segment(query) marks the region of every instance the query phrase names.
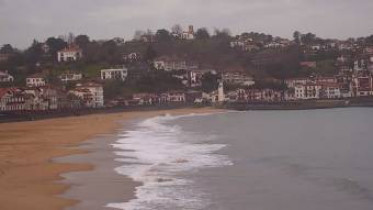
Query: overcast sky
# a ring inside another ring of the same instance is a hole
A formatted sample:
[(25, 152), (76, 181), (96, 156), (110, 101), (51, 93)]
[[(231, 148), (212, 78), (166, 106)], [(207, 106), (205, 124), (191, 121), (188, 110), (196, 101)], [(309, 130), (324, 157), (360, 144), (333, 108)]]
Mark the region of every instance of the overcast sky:
[(212, 32), (214, 28), (229, 28), (233, 34), (251, 31), (269, 33), (273, 35), (290, 38), (295, 30), (303, 32), (312, 32), (323, 38), (343, 38), (373, 35), (373, 0), (59, 0), (0, 0), (0, 45), (9, 43), (19, 48), (24, 48), (30, 45), (34, 38), (43, 42), (47, 37), (62, 35), (71, 32), (75, 34), (87, 34), (93, 39), (107, 39), (115, 37), (124, 37), (131, 40), (135, 31), (150, 29), (154, 31), (160, 28), (170, 29), (177, 22), (185, 28), (191, 23), (196, 27), (207, 27)]

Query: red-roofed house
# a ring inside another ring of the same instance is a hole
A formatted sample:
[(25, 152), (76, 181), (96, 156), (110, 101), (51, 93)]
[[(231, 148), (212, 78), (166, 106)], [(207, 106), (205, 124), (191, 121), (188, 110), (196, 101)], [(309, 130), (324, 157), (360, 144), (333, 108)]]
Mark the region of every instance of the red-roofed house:
[(100, 108), (104, 106), (103, 88), (102, 85), (94, 83), (86, 83), (84, 84), (77, 84), (77, 87), (73, 90), (69, 92), (69, 93), (74, 95), (80, 98), (80, 99), (83, 103), (85, 107), (92, 108)]

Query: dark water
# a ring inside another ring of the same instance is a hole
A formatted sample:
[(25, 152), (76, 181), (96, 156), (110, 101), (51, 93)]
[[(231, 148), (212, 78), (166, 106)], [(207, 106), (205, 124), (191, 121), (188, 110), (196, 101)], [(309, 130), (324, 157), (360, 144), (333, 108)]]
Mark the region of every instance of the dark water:
[(223, 167), (201, 170), (193, 176), (196, 185), (206, 192), (212, 202), (207, 209), (236, 210), (246, 209), (261, 210), (299, 209), (308, 210), (330, 210), (373, 209), (373, 109), (343, 109), (300, 111), (271, 111), (265, 112), (257, 111), (207, 116), (202, 118), (180, 118), (177, 123), (186, 130), (208, 132), (217, 136), (216, 142), (229, 145), (219, 153), (226, 154), (235, 165)]
[[(182, 201), (177, 205), (169, 201), (162, 204), (145, 207), (132, 207), (127, 209), (195, 209), (220, 210), (373, 210), (373, 109), (365, 108), (344, 109), (297, 111), (259, 111), (239, 112), (202, 116), (185, 117), (171, 120), (164, 123), (165, 125), (179, 128), (179, 132), (171, 139), (180, 138), (182, 142), (191, 142), (195, 145), (202, 144), (226, 145), (223, 149), (207, 151), (205, 156), (196, 155), (194, 159), (209, 158), (214, 158), (219, 161), (214, 155), (224, 157), (223, 161), (229, 160), (232, 164), (216, 164), (211, 167), (193, 167), (173, 173), (171, 177), (178, 177), (189, 181), (183, 185), (168, 186), (164, 191), (170, 192), (174, 191), (179, 194), (163, 193), (163, 199), (155, 196), (153, 200), (161, 200), (172, 195), (178, 195), (171, 200)], [(188, 196), (192, 196), (194, 201), (198, 198), (205, 205), (188, 205)], [(151, 195), (146, 202), (151, 205), (152, 199)], [(152, 191), (157, 190), (148, 188), (147, 195)], [(188, 152), (190, 160), (194, 161)]]

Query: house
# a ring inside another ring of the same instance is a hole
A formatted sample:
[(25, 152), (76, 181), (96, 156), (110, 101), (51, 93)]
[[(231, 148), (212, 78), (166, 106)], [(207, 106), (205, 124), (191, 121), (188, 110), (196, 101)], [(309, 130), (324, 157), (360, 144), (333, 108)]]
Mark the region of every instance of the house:
[(308, 78), (293, 78), (285, 80), (285, 82), (287, 86), (287, 87), (291, 88), (295, 88), (295, 86), (299, 85), (303, 85), (308, 84), (306, 83), (310, 81), (310, 79)]
[(26, 80), (26, 86), (29, 87), (36, 87), (45, 86), (46, 84), (46, 78), (44, 74), (42, 73), (37, 73), (27, 77)]
[(67, 62), (76, 61), (80, 60), (83, 56), (83, 52), (81, 48), (80, 48), (76, 45), (73, 44), (57, 52), (57, 56), (58, 62)]
[(125, 81), (128, 75), (128, 70), (127, 68), (123, 66), (124, 67), (118, 68), (102, 69), (101, 72), (101, 79), (104, 80), (118, 80)]
[(286, 47), (286, 45), (282, 43), (278, 42), (271, 42), (267, 44), (266, 43), (265, 48), (270, 48), (274, 49), (278, 48), (282, 48)]
[(9, 106), (10, 103), (13, 96), (13, 91), (9, 88), (0, 88), (0, 111), (9, 111), (11, 110)]
[(352, 79), (352, 95), (355, 97), (371, 96), (372, 95), (373, 87), (373, 81), (372, 76), (368, 75), (370, 76), (353, 76)]
[(83, 77), (82, 73), (77, 73), (70, 71), (68, 71), (64, 73), (59, 76), (59, 79), (63, 82), (65, 83), (74, 81), (78, 81), (82, 79)]
[(305, 96), (306, 94), (306, 90), (304, 85), (298, 84), (294, 86), (294, 99), (298, 100), (302, 100), (306, 98)]
[(319, 99), (320, 97), (320, 93), (322, 88), (321, 85), (314, 83), (308, 83), (304, 85), (300, 84), (297, 84), (294, 88), (294, 98), (297, 100), (304, 100), (315, 99)]
[(9, 74), (8, 71), (0, 71), (0, 83), (12, 82), (14, 81), (14, 77)]
[(309, 83), (305, 85), (305, 99), (319, 99), (320, 97), (321, 85), (313, 83)]
[(179, 58), (173, 57), (163, 56), (154, 60), (154, 65), (155, 69), (160, 70), (171, 71), (186, 70), (191, 69), (187, 66), (187, 62), (184, 60)]
[(137, 101), (138, 103), (138, 105), (151, 105), (159, 103), (160, 101), (159, 97), (155, 94), (149, 93), (135, 93), (137, 94), (133, 94), (132, 99), (133, 101)]
[(189, 25), (188, 27), (188, 31), (183, 32), (181, 36), (182, 39), (185, 40), (193, 40), (195, 38), (194, 33), (194, 29), (193, 25)]
[(337, 99), (342, 97), (341, 90), (338, 83), (334, 83), (327, 82), (323, 83), (319, 83), (321, 86), (320, 98), (331, 99)]
[(186, 40), (191, 40), (195, 39), (195, 34), (193, 25), (189, 25), (188, 27), (188, 31), (185, 31), (177, 33), (172, 33), (171, 35), (179, 39)]
[(362, 58), (358, 59), (356, 59), (353, 63), (353, 71), (358, 73), (359, 72), (366, 71), (368, 66), (367, 65), (368, 63), (366, 62), (368, 61)]
[(15, 111), (20, 111), (24, 110), (25, 101), (24, 94), (22, 94), (20, 89), (16, 88), (0, 88), (0, 111), (4, 112)]
[(253, 78), (252, 77), (241, 72), (226, 72), (222, 74), (222, 79), (225, 84), (239, 85), (244, 86), (251, 86), (255, 84), (255, 82)]
[(43, 87), (30, 87), (22, 89), (22, 93), (24, 94), (25, 102), (24, 109), (30, 111), (38, 111), (55, 110), (58, 108), (57, 97), (57, 90), (51, 87), (45, 86)]
[(134, 52), (127, 54), (123, 55), (123, 60), (126, 62), (135, 62), (141, 59), (141, 55), (139, 53)]
[(186, 96), (185, 92), (181, 91), (171, 91), (167, 92), (164, 96), (166, 96), (167, 103), (168, 102), (173, 102), (182, 103), (186, 102)]
[(83, 105), (87, 108), (102, 108), (104, 105), (103, 89), (102, 85), (90, 82), (90, 83), (81, 84), (77, 84), (76, 88), (70, 91), (69, 93), (79, 97)]

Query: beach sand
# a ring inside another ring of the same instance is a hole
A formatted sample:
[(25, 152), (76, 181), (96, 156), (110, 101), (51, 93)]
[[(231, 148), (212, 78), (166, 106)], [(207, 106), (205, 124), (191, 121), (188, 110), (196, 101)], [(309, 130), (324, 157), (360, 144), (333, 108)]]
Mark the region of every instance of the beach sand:
[[(27, 209), (50, 210), (59, 210), (79, 204), (79, 199), (88, 199), (93, 197), (88, 194), (79, 195), (79, 189), (72, 191), (63, 197), (59, 196), (68, 190), (71, 184), (89, 185), (94, 183), (96, 177), (87, 178), (85, 182), (68, 184), (63, 181), (61, 174), (66, 174), (67, 178), (73, 177), (74, 171), (89, 171), (100, 165), (96, 176), (116, 165), (109, 155), (104, 160), (99, 152), (92, 155), (97, 155), (85, 159), (76, 154), (88, 153), (92, 148), (76, 147), (87, 140), (92, 139), (96, 141), (108, 141), (104, 144), (100, 142), (91, 145), (105, 148), (113, 139), (112, 137), (104, 138), (93, 138), (99, 135), (115, 133), (116, 129), (125, 125), (129, 120), (151, 117), (168, 113), (175, 115), (191, 113), (205, 113), (219, 111), (209, 108), (200, 109), (185, 109), (139, 112), (127, 112), (111, 114), (103, 114), (43, 120), (41, 121), (9, 123), (0, 124), (0, 210), (22, 210)], [(130, 180), (112, 173), (104, 178), (111, 177), (127, 187), (119, 189), (112, 188), (111, 193), (105, 194), (103, 198), (119, 194), (115, 199), (122, 202), (133, 197), (133, 191), (136, 185)], [(64, 158), (64, 163), (54, 161), (57, 157), (72, 156), (71, 162)], [(83, 200), (82, 205), (90, 205)], [(87, 192), (87, 188), (80, 193)], [(99, 159), (99, 163), (93, 161)], [(100, 148), (94, 149), (98, 152)], [(93, 187), (100, 187), (99, 184)]]

